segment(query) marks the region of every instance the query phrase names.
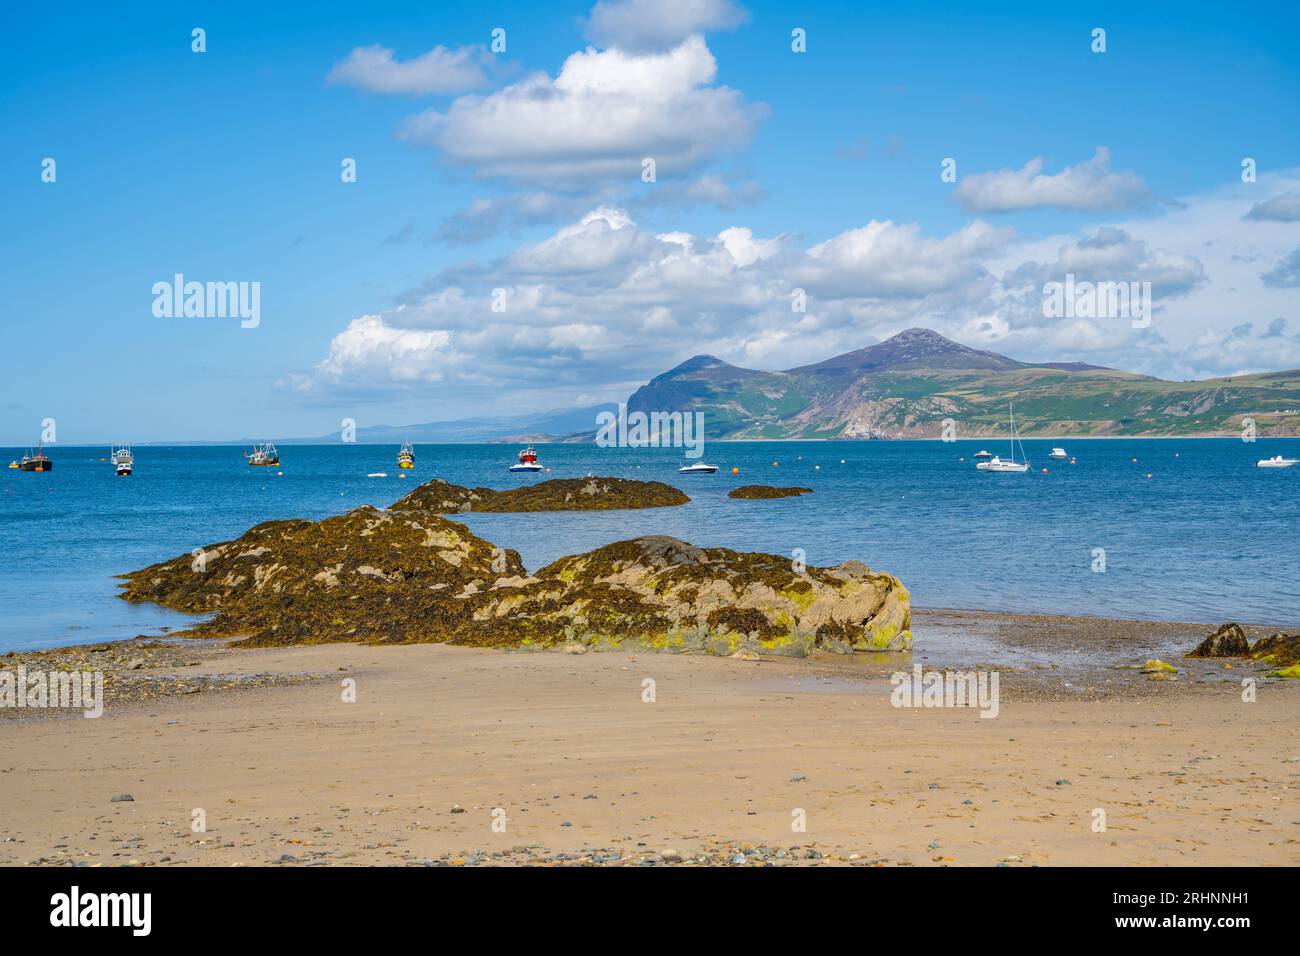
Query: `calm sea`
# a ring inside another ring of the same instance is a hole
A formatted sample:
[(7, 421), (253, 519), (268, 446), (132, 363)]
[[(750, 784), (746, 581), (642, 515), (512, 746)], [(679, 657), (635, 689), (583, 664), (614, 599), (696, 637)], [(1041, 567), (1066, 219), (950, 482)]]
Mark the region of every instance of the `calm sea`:
[[(539, 477), (510, 475), (515, 447), (503, 445), (422, 445), (411, 478), (397, 479), (396, 445), (283, 446), (281, 470), (248, 468), (238, 446), (137, 446), (135, 475), (117, 479), (102, 448), (54, 447), (52, 473), (0, 472), (0, 651), (125, 638), (185, 626), (187, 616), (117, 600), (114, 575), (239, 535), (257, 522), (286, 517), (322, 518), (368, 503), (383, 507), (431, 477), (496, 488), (587, 473), (664, 481), (684, 489), (693, 500), (681, 508), (626, 512), (464, 516), (471, 529), (500, 546), (516, 548), (532, 570), (560, 556), (643, 534), (670, 534), (700, 545), (786, 554), (801, 548), (809, 564), (826, 565), (853, 558), (901, 577), (919, 606), (1208, 622), (1300, 624), (1300, 469), (1257, 470), (1255, 460), (1277, 454), (1300, 458), (1300, 439), (1220, 440), (1111, 439), (1024, 443), (1035, 469), (1019, 476), (978, 473), (970, 456), (982, 447), (1003, 453), (1003, 442), (902, 442), (714, 443), (704, 459), (721, 467), (715, 476), (679, 477), (680, 451), (540, 445), (541, 461), (552, 471)], [(744, 483), (803, 485), (816, 491), (804, 498), (754, 502), (726, 499), (727, 490)], [(1063, 444), (1077, 464), (1047, 460), (1052, 444)], [(3, 465), (23, 450), (3, 449)]]

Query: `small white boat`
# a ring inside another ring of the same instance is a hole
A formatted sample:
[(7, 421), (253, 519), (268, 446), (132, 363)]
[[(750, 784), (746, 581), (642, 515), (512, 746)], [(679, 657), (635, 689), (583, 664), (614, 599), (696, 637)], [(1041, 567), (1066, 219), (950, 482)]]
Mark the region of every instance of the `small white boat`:
[(540, 472), (544, 469), (537, 460), (538, 456), (533, 446), (531, 444), (518, 453), (518, 462), (509, 468), (509, 472)]
[(679, 468), (679, 474), (693, 475), (694, 474), (712, 474), (719, 470), (717, 466), (707, 464), (698, 462)]
[(384, 478), (388, 477), (387, 473), (381, 473), (371, 473), (367, 474), (367, 478)]
[(977, 462), (976, 466), (977, 470), (996, 473), (1023, 473), (1028, 471), (1030, 466), (1021, 442), (1021, 455), (1024, 461), (1015, 461), (1015, 450), (1019, 440), (1015, 424), (1013, 407), (1009, 406), (1011, 438), (1011, 459), (1004, 461), (998, 456), (994, 456), (990, 460)]
[(972, 456), (976, 460), (986, 460), (990, 459), (994, 456), (986, 450), (982, 450)]
[(1300, 459), (1290, 458), (1285, 458), (1281, 455), (1277, 455), (1272, 458), (1258, 461), (1256, 467), (1261, 468), (1288, 468), (1293, 467), (1300, 463)]
[(1069, 457), (1063, 448), (1054, 447), (1048, 457), (1051, 459), (1064, 460)]

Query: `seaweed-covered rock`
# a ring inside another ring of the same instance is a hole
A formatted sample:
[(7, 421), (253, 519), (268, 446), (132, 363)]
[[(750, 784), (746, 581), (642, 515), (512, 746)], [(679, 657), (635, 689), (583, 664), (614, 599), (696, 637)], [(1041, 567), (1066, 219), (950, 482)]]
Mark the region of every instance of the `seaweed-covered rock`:
[(729, 498), (738, 499), (770, 499), (799, 496), (812, 493), (812, 489), (799, 487), (780, 487), (761, 485), (748, 485), (736, 488), (727, 494)]
[[(648, 536), (615, 543), (584, 554), (562, 558), (539, 570), (530, 582), (494, 600), (495, 588), (477, 613), (532, 631), (527, 642), (550, 643), (562, 633), (566, 639), (617, 645), (629, 641), (669, 650), (700, 650), (730, 655), (742, 649), (771, 654), (803, 656), (816, 647), (834, 643), (858, 650), (902, 650), (911, 646), (909, 594), (897, 579), (852, 560), (831, 568), (807, 567), (797, 572), (788, 558), (774, 555), (699, 548), (668, 536)], [(453, 643), (480, 643), (485, 632), (456, 634)]]
[(214, 612), (214, 617), (191, 631), (198, 636), (250, 635), (255, 643), (271, 644), (388, 639), (439, 641), (446, 639), (444, 604), (454, 595), (524, 571), (520, 556), (475, 536), (462, 525), (431, 514), (393, 513), (368, 506), (318, 522), (303, 520), (272, 521), (255, 526), (238, 539), (213, 545), (124, 576), (122, 597), (132, 602), (149, 601), (191, 613)]
[(1239, 624), (1229, 623), (1221, 626), (1186, 656), (1190, 658), (1207, 658), (1240, 657), (1248, 656), (1250, 649), (1249, 642), (1244, 631)]
[(122, 597), (215, 616), (190, 631), (197, 636), (243, 636), (252, 646), (363, 640), (374, 643), (446, 642), (479, 646), (565, 646), (573, 649), (629, 643), (659, 649), (750, 656), (757, 654), (803, 656), (819, 646), (833, 651), (906, 649), (911, 643), (909, 594), (897, 579), (852, 560), (831, 568), (796, 568), (783, 556), (698, 548), (672, 537), (651, 536), (616, 543), (551, 563), (529, 577), (516, 552), (496, 548), (455, 522), (417, 510), (380, 511), (365, 507), (324, 521), (275, 521), (256, 526), (243, 536), (127, 575)]
[(393, 511), (424, 511), (435, 514), (474, 511), (501, 513), (580, 510), (638, 509), (681, 505), (689, 502), (689, 498), (679, 490), (661, 482), (604, 477), (588, 477), (579, 479), (554, 479), (502, 491), (485, 488), (468, 488), (437, 479), (425, 483), (389, 507)]
[(1300, 664), (1300, 634), (1289, 635), (1281, 631), (1256, 642), (1250, 649), (1249, 656), (1259, 662), (1285, 667)]

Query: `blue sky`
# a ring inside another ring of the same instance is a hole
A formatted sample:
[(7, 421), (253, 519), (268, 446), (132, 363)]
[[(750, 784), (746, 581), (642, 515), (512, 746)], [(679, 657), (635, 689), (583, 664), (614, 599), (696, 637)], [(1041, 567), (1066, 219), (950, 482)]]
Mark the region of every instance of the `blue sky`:
[[(1077, 359), (1180, 378), (1300, 365), (1300, 36), (1288, 5), (1082, 5), (1000, 4), (999, 12), (974, 14), (960, 5), (762, 2), (606, 0), (582, 3), (317, 4), (308, 12), (261, 4), (6, 5), (0, 18), (0, 213), (7, 362), (0, 380), (0, 443), (29, 445), (52, 416), (62, 443), (310, 435), (336, 431), (340, 419), (397, 424), (617, 401), (643, 380), (700, 351), (754, 367), (783, 368), (868, 344), (915, 324), (1024, 359)], [(1034, 287), (1066, 269), (1096, 279), (1153, 281), (1157, 306), (1152, 328), (1045, 320)], [(154, 315), (152, 286), (180, 271), (190, 280), (260, 282), (261, 322)], [(791, 315), (791, 289), (808, 291), (808, 313)], [(943, 158), (957, 159), (957, 184), (940, 181)], [(357, 160), (357, 182), (340, 182), (342, 158)], [(1257, 182), (1241, 182), (1242, 157), (1257, 160)], [(640, 181), (643, 156), (657, 159), (656, 182)], [(207, 52), (191, 52), (192, 28), (206, 29)], [(1106, 29), (1106, 52), (1090, 51), (1092, 28)], [(807, 30), (807, 52), (791, 51), (793, 28)], [(496, 27), (506, 29), (506, 52), (488, 50)], [(491, 311), (493, 289), (505, 290), (506, 312)], [(57, 162), (53, 184), (40, 178), (45, 157)]]

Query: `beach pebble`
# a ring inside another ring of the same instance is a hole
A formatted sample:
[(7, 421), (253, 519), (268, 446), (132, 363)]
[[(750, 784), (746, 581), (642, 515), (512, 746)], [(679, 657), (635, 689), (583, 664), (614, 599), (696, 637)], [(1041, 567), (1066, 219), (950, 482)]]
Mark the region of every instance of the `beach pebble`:
[(129, 793), (120, 793), (112, 796), (110, 802), (134, 802), (134, 797)]

